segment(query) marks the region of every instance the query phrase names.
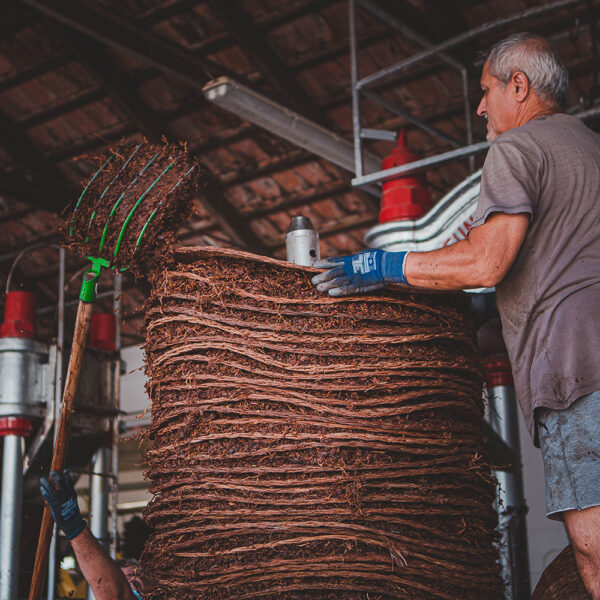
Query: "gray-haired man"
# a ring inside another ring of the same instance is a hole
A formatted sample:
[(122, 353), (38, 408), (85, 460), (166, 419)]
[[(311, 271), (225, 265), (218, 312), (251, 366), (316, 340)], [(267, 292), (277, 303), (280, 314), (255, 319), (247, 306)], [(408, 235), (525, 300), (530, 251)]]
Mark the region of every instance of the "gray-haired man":
[(468, 239), (432, 252), (395, 253), (372, 249), (349, 257), (329, 259), (316, 266), (330, 269), (312, 278), (318, 290), (337, 296), (376, 289), (394, 281), (431, 289), (463, 289), (496, 286), (499, 309), (519, 399), (531, 435), (541, 446), (545, 469), (547, 516), (565, 521), (582, 578), (593, 600), (600, 600), (600, 416), (600, 269), (600, 137), (576, 118), (562, 112), (569, 78), (561, 58), (545, 39), (531, 34), (517, 34), (499, 43), (491, 50), (480, 77), (483, 96), (477, 112), (487, 120), (488, 141), (492, 142), (483, 170), (479, 203)]

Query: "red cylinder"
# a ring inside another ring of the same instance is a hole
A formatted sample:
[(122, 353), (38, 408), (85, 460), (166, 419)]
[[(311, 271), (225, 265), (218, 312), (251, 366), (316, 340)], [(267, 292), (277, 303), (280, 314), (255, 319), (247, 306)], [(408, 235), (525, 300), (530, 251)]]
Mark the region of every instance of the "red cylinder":
[(88, 343), (89, 347), (109, 351), (115, 351), (116, 347), (116, 325), (114, 313), (94, 313), (91, 320), (89, 341)]
[(30, 419), (21, 417), (4, 417), (0, 419), (0, 437), (8, 435), (16, 435), (24, 437), (28, 437), (33, 430), (33, 424)]
[(35, 334), (35, 298), (33, 293), (24, 291), (14, 291), (6, 293), (6, 300), (4, 317), (4, 321), (0, 328), (0, 337), (10, 337), (33, 338)]
[[(424, 174), (415, 174), (407, 176), (402, 176), (383, 182), (382, 190), (381, 208), (379, 218), (380, 223), (397, 220), (416, 220), (431, 208), (431, 198), (427, 189)], [(405, 144), (405, 133), (401, 130), (397, 145), (389, 156), (382, 161), (382, 170), (413, 162), (420, 158)]]
[(484, 359), (484, 365), (486, 372), (486, 381), (488, 388), (499, 386), (505, 386), (514, 387), (514, 382), (510, 362), (507, 355), (496, 355), (494, 356), (489, 356)]

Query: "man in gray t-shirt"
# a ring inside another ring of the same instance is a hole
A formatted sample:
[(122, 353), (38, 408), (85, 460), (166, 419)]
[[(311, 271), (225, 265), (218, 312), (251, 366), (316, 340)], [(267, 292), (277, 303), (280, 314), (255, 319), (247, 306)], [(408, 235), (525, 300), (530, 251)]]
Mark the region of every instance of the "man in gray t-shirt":
[(545, 469), (548, 517), (564, 519), (583, 581), (593, 600), (600, 600), (600, 417), (595, 416), (600, 399), (600, 144), (599, 136), (562, 110), (569, 76), (558, 54), (542, 37), (519, 33), (495, 45), (484, 66), (481, 81), (483, 96), (477, 114), (486, 118), (490, 149), (483, 168), (480, 200), (468, 239), (432, 252), (387, 252), (373, 248), (348, 257), (327, 259), (314, 266), (329, 269), (313, 278), (318, 290), (336, 296), (369, 291), (397, 282), (430, 289), (463, 289), (495, 286), (505, 342), (509, 353), (519, 400), (532, 437), (539, 437)]

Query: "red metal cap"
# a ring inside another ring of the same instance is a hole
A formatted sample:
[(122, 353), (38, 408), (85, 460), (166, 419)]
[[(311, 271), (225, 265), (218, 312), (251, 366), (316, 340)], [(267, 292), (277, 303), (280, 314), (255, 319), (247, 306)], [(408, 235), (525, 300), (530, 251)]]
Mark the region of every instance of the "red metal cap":
[(33, 293), (24, 291), (14, 291), (6, 293), (6, 300), (4, 317), (4, 321), (0, 328), (0, 337), (10, 337), (33, 338), (35, 334), (35, 297)]
[[(379, 219), (380, 223), (397, 220), (417, 219), (431, 208), (431, 198), (426, 186), (425, 176), (418, 174), (412, 175), (399, 177), (383, 182), (382, 189), (381, 209)], [(382, 160), (382, 170), (416, 161), (420, 158), (405, 144), (405, 134), (402, 129), (399, 136), (397, 145), (389, 156)]]
[(486, 381), (488, 388), (499, 386), (503, 386), (514, 387), (514, 383), (511, 366), (507, 355), (496, 355), (494, 356), (489, 356), (484, 359), (484, 366), (486, 370)]
[(0, 437), (8, 435), (16, 435), (24, 437), (28, 437), (33, 431), (33, 424), (30, 419), (21, 417), (4, 417), (0, 419)]
[(114, 313), (93, 313), (90, 328), (89, 347), (109, 351), (115, 351), (116, 347), (116, 330), (115, 317)]

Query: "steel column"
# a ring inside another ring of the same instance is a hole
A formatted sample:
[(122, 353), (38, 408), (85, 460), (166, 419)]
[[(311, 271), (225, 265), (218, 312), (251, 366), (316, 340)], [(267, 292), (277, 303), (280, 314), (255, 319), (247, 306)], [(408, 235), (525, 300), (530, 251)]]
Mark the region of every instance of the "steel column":
[[(55, 380), (55, 384), (53, 404), (53, 424), (58, 423), (61, 408), (63, 385), (63, 361), (65, 330), (65, 295), (66, 273), (66, 250), (61, 246), (59, 250), (58, 304), (57, 319), (57, 346)], [(49, 551), (46, 595), (47, 593), (47, 600), (54, 600), (55, 596), (56, 576), (57, 538), (59, 532), (55, 523), (53, 529), (53, 534)], [(56, 426), (54, 429), (54, 443), (56, 440)]]
[(4, 437), (2, 479), (0, 518), (0, 600), (14, 600), (17, 596), (20, 540), (22, 509), (22, 468), (24, 449), (24, 436), (9, 434)]
[[(525, 521), (527, 509), (524, 497), (521, 465), (518, 459), (509, 470), (495, 470), (494, 474), (498, 481), (498, 498), (499, 530), (502, 537), (502, 546), (500, 550), (500, 561), (503, 579), (508, 580), (509, 599), (514, 600), (529, 600), (530, 593), (528, 549)], [(514, 452), (520, 458), (520, 447), (516, 395), (514, 387), (507, 385), (499, 385), (488, 388), (488, 398), (490, 405), (490, 424), (492, 428)]]
[(356, 26), (356, 4), (355, 0), (349, 0), (349, 19), (351, 78), (352, 112), (353, 137), (354, 141), (354, 172), (357, 177), (362, 177), (363, 173), (362, 138), (361, 134), (360, 101), (360, 94), (357, 84), (359, 75), (358, 56), (358, 50)]
[(118, 412), (120, 409), (120, 384), (121, 362), (120, 354), (121, 346), (122, 293), (122, 275), (116, 272), (114, 282), (113, 305), (113, 310), (115, 314), (115, 349), (118, 354), (115, 359), (113, 367), (112, 389), (113, 397), (113, 405), (118, 414), (113, 418), (112, 429), (112, 445), (111, 449), (112, 471), (112, 532), (110, 550), (111, 557), (116, 558), (118, 539), (118, 521), (119, 479), (119, 421)]
[[(473, 134), (472, 113), (469, 97), (469, 83), (468, 72), (466, 68), (461, 69), (461, 79), (463, 91), (463, 98), (465, 114), (465, 119), (467, 135), (467, 145), (472, 145), (474, 140)], [(469, 166), (471, 175), (475, 170), (475, 158), (472, 154), (469, 158)]]

